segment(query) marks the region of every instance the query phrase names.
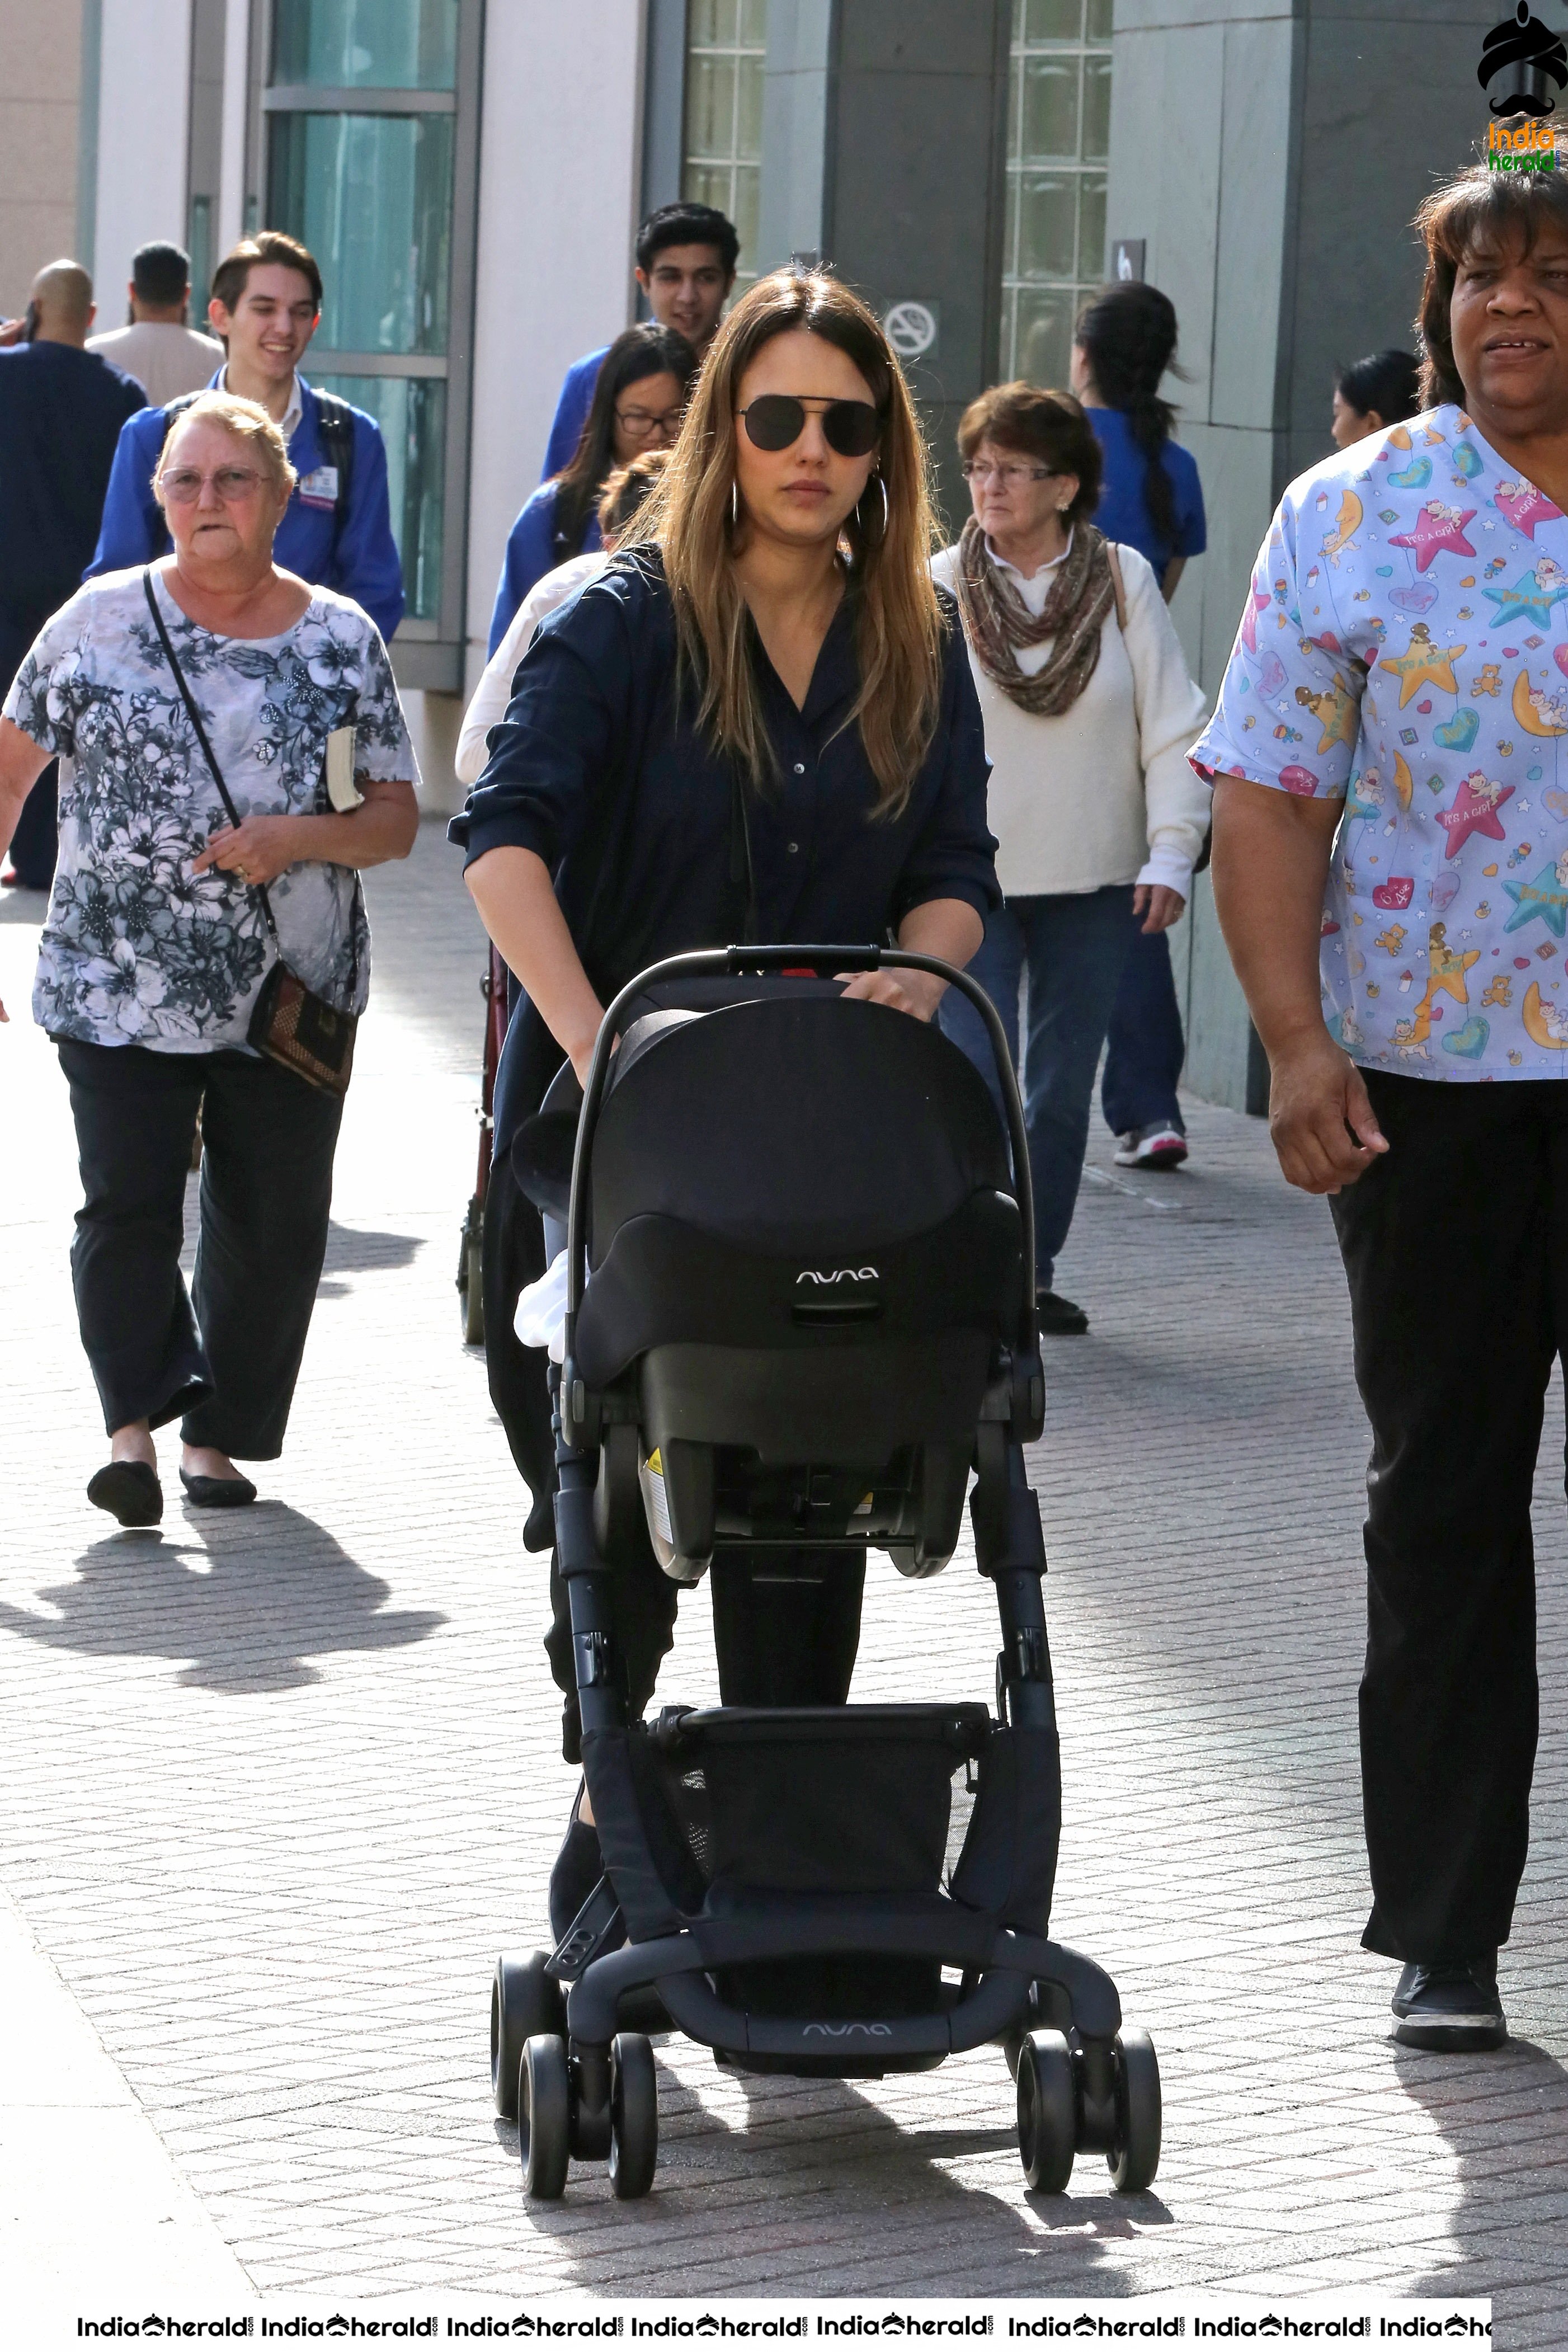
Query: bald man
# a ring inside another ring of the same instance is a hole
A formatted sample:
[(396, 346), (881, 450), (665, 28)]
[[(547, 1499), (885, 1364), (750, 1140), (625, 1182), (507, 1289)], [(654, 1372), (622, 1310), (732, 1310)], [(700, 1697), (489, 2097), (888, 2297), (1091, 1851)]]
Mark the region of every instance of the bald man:
[[(78, 263), (61, 259), (37, 273), (26, 319), (0, 326), (0, 697), (46, 621), (75, 593), (97, 541), (104, 499), (120, 425), (146, 404), (142, 384), (83, 348), (94, 317), (91, 278)], [(56, 855), (55, 772), (52, 764), (34, 787), (10, 847), (14, 868), (0, 880), (47, 890), (52, 878)]]

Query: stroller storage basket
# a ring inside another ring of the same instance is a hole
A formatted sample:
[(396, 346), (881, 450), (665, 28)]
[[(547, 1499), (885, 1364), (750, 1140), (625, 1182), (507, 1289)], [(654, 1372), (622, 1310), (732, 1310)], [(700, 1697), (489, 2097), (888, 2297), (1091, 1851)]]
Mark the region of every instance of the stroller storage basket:
[(667, 1801), (707, 1889), (710, 1911), (748, 1893), (935, 1895), (947, 1876), (956, 1828), (961, 1835), (968, 1807), (953, 1803), (956, 1779), (961, 1799), (990, 1738), (991, 1724), (983, 1705), (667, 1711), (652, 1731)]

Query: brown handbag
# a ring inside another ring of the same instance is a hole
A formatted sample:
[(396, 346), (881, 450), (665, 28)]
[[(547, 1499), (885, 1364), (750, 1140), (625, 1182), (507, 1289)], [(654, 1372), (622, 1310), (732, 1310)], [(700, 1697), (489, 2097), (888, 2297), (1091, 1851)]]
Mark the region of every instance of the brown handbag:
[[(264, 979), (249, 1024), (247, 1040), (254, 1049), (321, 1090), (343, 1097), (350, 1079), (358, 1015), (334, 1007), (294, 972), (284, 958), (266, 886), (254, 885), (275, 950), (275, 961)], [(158, 606), (149, 567), (143, 573), (144, 593), (157, 635), (231, 824), (237, 828), (243, 823), (233, 802)], [(356, 874), (354, 904), (350, 913), (350, 940), (354, 940), (361, 887)], [(350, 982), (350, 995), (358, 981), (357, 953)]]

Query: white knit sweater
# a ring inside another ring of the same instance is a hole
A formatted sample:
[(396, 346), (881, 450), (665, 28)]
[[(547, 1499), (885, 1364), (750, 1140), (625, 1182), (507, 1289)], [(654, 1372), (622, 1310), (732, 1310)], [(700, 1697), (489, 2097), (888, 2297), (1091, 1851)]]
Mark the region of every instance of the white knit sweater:
[[(1206, 718), (1206, 699), (1192, 677), (1152, 568), (1137, 550), (1117, 545), (1128, 614), (1124, 637), (1113, 608), (1103, 625), (1100, 656), (1092, 677), (1075, 704), (1058, 717), (1040, 718), (1023, 711), (992, 681), (970, 651), (989, 756), (988, 818), (998, 842), (998, 874), (1005, 897), (1080, 893), (1132, 882), (1166, 885), (1187, 897), (1207, 825), (1210, 792), (1186, 760)], [(1028, 580), (1005, 562), (1001, 567), (1034, 613), (1042, 609), (1056, 567), (1044, 567)], [(949, 546), (933, 558), (933, 577), (951, 589), (957, 549)], [(1019, 667), (1029, 675), (1044, 666), (1051, 641), (1018, 651)]]

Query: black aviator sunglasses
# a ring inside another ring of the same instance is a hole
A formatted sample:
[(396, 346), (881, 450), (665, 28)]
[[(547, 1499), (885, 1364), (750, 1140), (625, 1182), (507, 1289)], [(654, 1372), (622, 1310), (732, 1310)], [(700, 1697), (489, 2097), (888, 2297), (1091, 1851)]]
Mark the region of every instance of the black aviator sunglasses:
[[(771, 394), (756, 397), (746, 408), (737, 411), (751, 442), (761, 450), (776, 453), (791, 446), (803, 434), (808, 415), (807, 398), (811, 399), (813, 410), (820, 404), (812, 396)], [(852, 399), (837, 399), (820, 404), (822, 431), (830, 446), (842, 457), (862, 457), (874, 450), (883, 430), (883, 417), (872, 404)]]

